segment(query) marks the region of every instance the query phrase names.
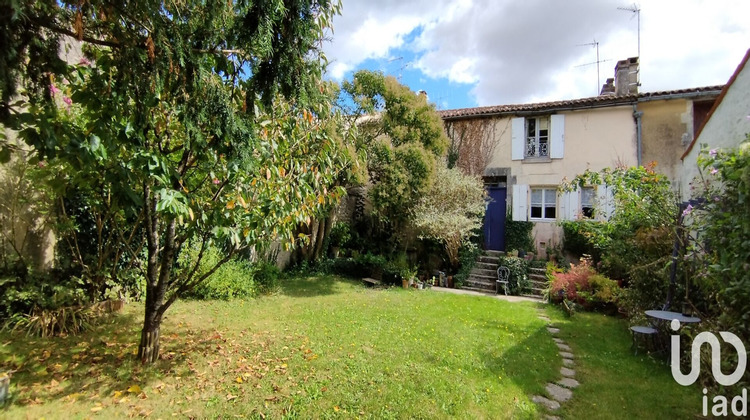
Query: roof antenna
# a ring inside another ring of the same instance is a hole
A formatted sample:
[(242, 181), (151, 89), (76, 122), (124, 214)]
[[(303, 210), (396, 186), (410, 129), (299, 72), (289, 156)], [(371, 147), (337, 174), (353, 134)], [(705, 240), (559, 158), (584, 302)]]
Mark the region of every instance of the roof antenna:
[(591, 65), (596, 64), (597, 68), (597, 78), (596, 95), (598, 95), (601, 87), (600, 78), (600, 68), (599, 64), (604, 62), (611, 61), (610, 59), (600, 60), (599, 57), (599, 42), (594, 39), (592, 43), (579, 44), (576, 46), (594, 46), (596, 50), (596, 61), (594, 62), (583, 64), (574, 67), (583, 67)]
[[(399, 73), (397, 79), (400, 83), (402, 78), (403, 70), (411, 64), (410, 62), (406, 62), (399, 67)], [(404, 59), (403, 55), (398, 57), (387, 60), (388, 63), (399, 61), (403, 62)]]
[(626, 7), (617, 7), (618, 10), (627, 11), (631, 12), (637, 17), (638, 27), (637, 25), (638, 30), (637, 34), (638, 44), (638, 56), (640, 59), (640, 14), (641, 10), (639, 5), (635, 2), (632, 6)]

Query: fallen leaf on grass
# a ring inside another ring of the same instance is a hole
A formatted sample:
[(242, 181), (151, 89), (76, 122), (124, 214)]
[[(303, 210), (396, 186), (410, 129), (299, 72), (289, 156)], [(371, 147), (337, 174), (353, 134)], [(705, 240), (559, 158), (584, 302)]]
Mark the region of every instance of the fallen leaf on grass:
[(238, 397), (237, 395), (227, 394), (226, 398), (228, 402), (229, 401), (236, 399)]
[(131, 385), (127, 390), (127, 392), (136, 394), (141, 393), (142, 390), (140, 386), (138, 385)]

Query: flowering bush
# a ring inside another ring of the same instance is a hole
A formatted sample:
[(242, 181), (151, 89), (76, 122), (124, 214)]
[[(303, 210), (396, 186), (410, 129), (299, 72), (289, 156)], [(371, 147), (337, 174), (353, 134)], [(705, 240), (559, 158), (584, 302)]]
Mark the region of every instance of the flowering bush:
[(583, 257), (578, 265), (571, 264), (569, 272), (553, 272), (550, 293), (551, 300), (559, 302), (564, 299), (578, 303), (588, 309), (597, 309), (614, 308), (620, 292), (617, 282), (597, 273), (591, 266), (591, 260)]

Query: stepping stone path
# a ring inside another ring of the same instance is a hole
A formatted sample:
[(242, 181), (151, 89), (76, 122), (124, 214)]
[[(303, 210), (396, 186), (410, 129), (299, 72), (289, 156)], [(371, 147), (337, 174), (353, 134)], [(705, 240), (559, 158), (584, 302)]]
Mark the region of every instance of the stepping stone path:
[[(563, 366), (560, 370), (560, 375), (563, 377), (555, 383), (547, 383), (545, 388), (548, 395), (544, 396), (536, 395), (532, 396), (532, 401), (544, 407), (551, 412), (559, 409), (561, 404), (573, 397), (573, 390), (579, 386), (579, 382), (575, 379), (576, 372), (573, 368), (575, 364), (573, 351), (563, 340), (554, 336), (559, 334), (560, 330), (552, 325), (550, 319), (540, 311), (538, 318), (547, 322), (547, 329), (553, 336), (553, 340), (560, 351), (559, 353), (562, 358)], [(557, 417), (547, 415), (546, 419), (557, 419)]]

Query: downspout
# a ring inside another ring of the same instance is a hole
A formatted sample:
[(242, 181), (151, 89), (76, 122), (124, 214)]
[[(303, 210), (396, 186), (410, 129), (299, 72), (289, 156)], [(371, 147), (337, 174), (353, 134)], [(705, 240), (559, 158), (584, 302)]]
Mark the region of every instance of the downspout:
[(633, 103), (633, 114), (636, 124), (637, 149), (637, 165), (640, 166), (642, 165), (642, 121), (641, 119), (643, 115), (643, 111), (638, 111), (637, 107), (637, 103)]

